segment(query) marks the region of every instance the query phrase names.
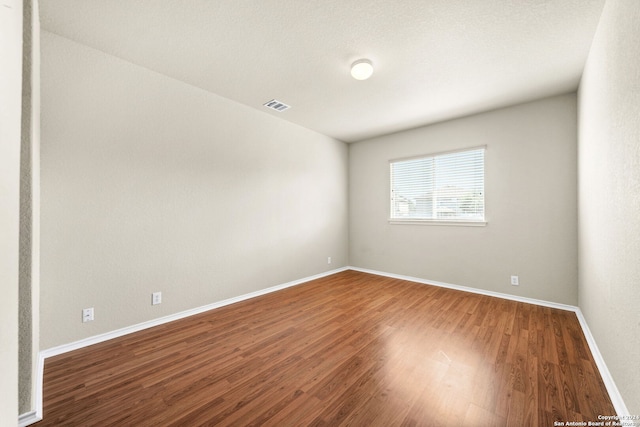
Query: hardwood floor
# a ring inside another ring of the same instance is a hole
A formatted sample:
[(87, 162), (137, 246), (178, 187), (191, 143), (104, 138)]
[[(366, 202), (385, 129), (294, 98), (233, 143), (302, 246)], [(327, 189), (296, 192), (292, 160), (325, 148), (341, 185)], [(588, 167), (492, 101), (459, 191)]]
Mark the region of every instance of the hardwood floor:
[(596, 421), (598, 415), (616, 414), (574, 313), (367, 274), (348, 271), (48, 359), (44, 375), (44, 419), (36, 426), (63, 425), (102, 426), (196, 426), (200, 425), (331, 426), (553, 426), (555, 421)]

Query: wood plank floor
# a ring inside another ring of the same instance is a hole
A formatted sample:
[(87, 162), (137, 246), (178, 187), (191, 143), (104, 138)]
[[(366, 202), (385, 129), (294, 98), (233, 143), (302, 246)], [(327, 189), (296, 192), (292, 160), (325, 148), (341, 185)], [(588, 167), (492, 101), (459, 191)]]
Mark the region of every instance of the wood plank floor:
[(44, 377), (44, 420), (35, 425), (134, 426), (264, 425), (269, 426), (553, 426), (555, 421), (596, 421), (599, 414), (610, 415), (615, 412), (574, 313), (346, 270), (328, 277), (51, 358), (46, 361)]

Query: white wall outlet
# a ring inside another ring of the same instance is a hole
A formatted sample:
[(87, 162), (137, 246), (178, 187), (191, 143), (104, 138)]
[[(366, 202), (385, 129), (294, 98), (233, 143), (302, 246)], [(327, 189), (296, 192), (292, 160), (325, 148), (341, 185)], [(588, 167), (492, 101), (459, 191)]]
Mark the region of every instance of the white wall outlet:
[(93, 307), (91, 308), (86, 308), (82, 310), (82, 321), (85, 322), (93, 321), (94, 319), (94, 309)]
[(161, 292), (156, 292), (152, 293), (152, 305), (156, 305), (161, 303), (162, 301), (162, 296)]
[(519, 277), (514, 275), (512, 275), (511, 278), (511, 285), (518, 286), (519, 284)]
[(332, 260), (333, 259), (329, 256), (327, 259), (327, 264), (331, 264)]

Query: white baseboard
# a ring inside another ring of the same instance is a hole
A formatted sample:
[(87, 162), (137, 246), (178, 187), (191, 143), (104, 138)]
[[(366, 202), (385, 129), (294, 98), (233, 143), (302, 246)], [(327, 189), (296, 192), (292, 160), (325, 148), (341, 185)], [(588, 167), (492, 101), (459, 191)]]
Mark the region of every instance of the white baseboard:
[(581, 326), (591, 352), (593, 356), (610, 398), (618, 416), (627, 416), (631, 415), (628, 410), (616, 385), (611, 375), (601, 354), (594, 338), (591, 333), (585, 318), (579, 307), (577, 307), (575, 312)]
[(413, 277), (350, 266), (348, 269), (386, 277), (396, 278), (413, 282), (469, 292), (484, 295), (542, 306), (570, 311), (576, 314), (584, 335), (606, 388), (610, 398), (618, 416), (629, 416), (630, 414), (614, 381), (598, 348), (596, 342), (589, 329), (586, 321), (579, 307), (575, 306), (507, 294), (434, 281)]
[(413, 282), (441, 287), (494, 297), (537, 305), (565, 310), (574, 311), (577, 307), (569, 305), (530, 298), (513, 295), (453, 284), (414, 277), (390, 273), (350, 266), (348, 269), (376, 275), (404, 280)]
[(143, 330), (194, 315), (249, 299), (267, 294), (314, 280), (347, 270), (348, 266), (315, 275), (256, 291), (203, 306), (198, 307), (177, 313), (134, 325), (66, 344), (44, 350), (40, 353), (46, 358), (56, 356), (71, 351)]
[(18, 419), (18, 426), (21, 427), (27, 426), (35, 423), (42, 420), (42, 418), (37, 416), (37, 411), (34, 410), (20, 415)]
[(20, 415), (18, 419), (18, 427), (25, 427), (35, 423), (43, 419), (43, 391), (44, 369), (44, 364), (45, 356), (43, 352), (39, 352), (36, 370), (34, 374), (35, 376), (34, 384), (35, 390), (34, 397), (35, 409), (26, 413)]
[(626, 416), (630, 415), (589, 329), (582, 313), (578, 307), (564, 304), (529, 298), (441, 282), (356, 267), (348, 266), (246, 294), (171, 315), (127, 327), (74, 342), (44, 350), (39, 353), (38, 369), (36, 373), (36, 409), (19, 416), (19, 427), (27, 426), (41, 420), (43, 415), (42, 410), (42, 394), (44, 367), (45, 358), (51, 357), (146, 329), (245, 300), (301, 284), (347, 270), (351, 270), (424, 284), (442, 287), (526, 303), (575, 312), (581, 326), (586, 339), (616, 411), (618, 416)]
[(19, 426), (24, 427), (41, 420), (43, 415), (43, 396), (42, 391), (44, 375), (44, 363), (45, 359), (102, 342), (180, 319), (245, 300), (270, 293), (301, 284), (347, 270), (348, 266), (271, 287), (217, 302), (156, 319), (134, 325), (55, 347), (40, 351), (35, 383), (35, 409), (19, 416)]

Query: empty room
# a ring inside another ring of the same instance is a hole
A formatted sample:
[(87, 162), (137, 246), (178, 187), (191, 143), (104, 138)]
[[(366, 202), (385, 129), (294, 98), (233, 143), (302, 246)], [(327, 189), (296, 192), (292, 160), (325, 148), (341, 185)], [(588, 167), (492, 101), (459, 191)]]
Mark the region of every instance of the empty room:
[(2, 0), (1, 16), (1, 259), (2, 297), (0, 426), (339, 426), (640, 426), (640, 3), (636, 0), (317, 0), (157, 0)]

